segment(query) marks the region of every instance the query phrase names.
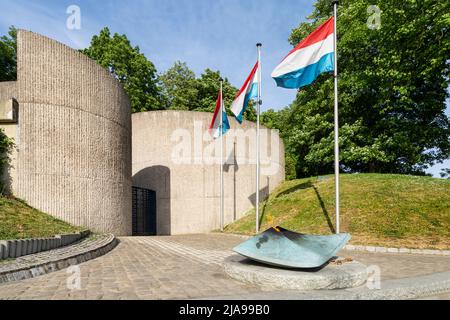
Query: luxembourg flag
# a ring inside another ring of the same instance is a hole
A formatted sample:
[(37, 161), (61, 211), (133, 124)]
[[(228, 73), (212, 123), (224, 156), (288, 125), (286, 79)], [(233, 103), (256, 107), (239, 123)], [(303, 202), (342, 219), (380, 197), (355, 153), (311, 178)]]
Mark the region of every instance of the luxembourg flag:
[[(230, 128), (230, 127), (227, 116), (223, 101), (222, 91), (220, 88), (216, 104), (215, 109), (212, 121), (210, 125), (209, 130), (213, 135), (214, 139), (216, 139), (225, 134)], [(222, 112), (222, 117), (220, 113), (220, 112)], [(222, 126), (221, 124), (222, 121)]]
[(334, 17), (332, 17), (319, 27), (295, 47), (273, 71), (272, 76), (279, 87), (293, 89), (297, 89), (308, 85), (315, 81), (320, 74), (325, 72), (334, 71)]
[(248, 106), (249, 101), (254, 98), (257, 98), (258, 94), (258, 77), (260, 70), (258, 61), (253, 68), (250, 74), (246, 80), (242, 88), (238, 92), (231, 106), (231, 110), (234, 115), (239, 123), (242, 123), (243, 119), (243, 115)]

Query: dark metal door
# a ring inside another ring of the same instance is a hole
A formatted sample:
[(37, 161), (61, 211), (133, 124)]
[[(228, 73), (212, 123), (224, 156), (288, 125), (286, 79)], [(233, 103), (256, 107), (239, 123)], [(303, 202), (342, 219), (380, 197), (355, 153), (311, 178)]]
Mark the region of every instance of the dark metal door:
[(156, 192), (151, 190), (146, 189), (137, 187), (132, 187), (132, 231), (134, 236), (148, 236), (157, 234), (156, 225)]

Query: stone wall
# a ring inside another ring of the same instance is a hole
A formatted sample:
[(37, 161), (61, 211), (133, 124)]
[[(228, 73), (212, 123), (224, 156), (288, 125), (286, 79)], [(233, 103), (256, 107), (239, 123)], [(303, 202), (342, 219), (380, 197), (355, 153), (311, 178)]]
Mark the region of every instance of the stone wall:
[(32, 206), (63, 220), (99, 232), (109, 232), (119, 235), (131, 235), (131, 125), (130, 106), (127, 95), (120, 84), (103, 68), (79, 52), (48, 38), (29, 32), (21, 30), (18, 33), (18, 80), (16, 85), (0, 84), (0, 97), (13, 95), (19, 101), (19, 136), (17, 166), (17, 178), (14, 182), (14, 193)]
[[(212, 113), (174, 111), (158, 111), (132, 114), (133, 135), (132, 140), (132, 159), (133, 185), (153, 190), (157, 192), (157, 234), (179, 234), (208, 232), (220, 228), (220, 163), (218, 159), (220, 152), (220, 138), (211, 144), (211, 136), (207, 131), (212, 117)], [(256, 193), (255, 154), (255, 123), (245, 121), (241, 127), (231, 116), (229, 120), (233, 130), (225, 135), (224, 157), (227, 161), (225, 168), (225, 223), (227, 224), (242, 217), (245, 212), (254, 206)], [(262, 142), (262, 158), (261, 199), (266, 196), (284, 180), (284, 147), (277, 131), (271, 130)], [(189, 141), (188, 146), (183, 150), (181, 141)], [(213, 148), (215, 152), (208, 152)], [(206, 155), (212, 154), (212, 158)]]

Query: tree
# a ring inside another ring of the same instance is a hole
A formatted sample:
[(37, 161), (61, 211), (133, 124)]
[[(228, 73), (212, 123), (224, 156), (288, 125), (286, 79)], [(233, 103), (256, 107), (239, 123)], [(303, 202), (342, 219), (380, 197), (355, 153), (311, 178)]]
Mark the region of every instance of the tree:
[[(199, 78), (195, 78), (195, 73), (189, 69), (186, 63), (177, 61), (171, 68), (161, 75), (162, 91), (164, 95), (167, 109), (178, 110), (187, 110), (194, 111), (213, 112), (214, 110), (221, 79), (223, 80), (223, 96), (228, 115), (232, 115), (230, 108), (231, 104), (235, 97), (238, 89), (230, 84), (227, 78), (222, 77), (220, 71), (215, 71), (207, 69), (201, 74)], [(244, 115), (245, 120), (256, 121), (256, 113), (251, 103)]]
[[(449, 1), (427, 0), (418, 1), (412, 0), (399, 1), (389, 0), (378, 2), (381, 9), (381, 28), (372, 30), (367, 25), (368, 17), (367, 8), (374, 3), (368, 0), (340, 1), (338, 24), (338, 54), (340, 117), (340, 137), (342, 169), (349, 172), (369, 172), (422, 174), (429, 165), (447, 159), (450, 154), (450, 121), (445, 114), (447, 93), (450, 82), (450, 6)], [(294, 103), (288, 107), (282, 128), (282, 134), (286, 139), (287, 148), (297, 159), (297, 171), (300, 176), (333, 173), (333, 80), (331, 74), (324, 74), (311, 86), (300, 90)], [(308, 22), (303, 23), (293, 31), (289, 39), (292, 45), (296, 45), (308, 34), (332, 15), (331, 0), (318, 0)]]
[(17, 77), (17, 31), (15, 27), (11, 26), (8, 33), (8, 36), (2, 36), (0, 39), (0, 81), (15, 81)]
[[(197, 81), (198, 95), (198, 104), (197, 111), (201, 111), (214, 112), (215, 102), (217, 98), (217, 93), (219, 89), (221, 76), (219, 71), (213, 71), (207, 68)], [(232, 86), (226, 77), (223, 81), (223, 96), (228, 114), (231, 115), (230, 107), (232, 102), (235, 98), (238, 91), (236, 87)], [(256, 121), (256, 112), (251, 101), (248, 107), (244, 114), (244, 119), (251, 121)]]
[(262, 112), (260, 116), (260, 120), (262, 125), (269, 129), (280, 129), (279, 117), (278, 112), (272, 109), (269, 109), (268, 111)]
[(90, 47), (80, 51), (82, 52), (110, 71), (124, 86), (125, 91), (127, 92), (131, 102), (132, 112), (137, 112), (162, 109), (164, 105), (160, 90), (155, 66), (141, 53), (138, 46), (132, 47), (126, 35), (120, 35), (116, 33), (112, 36), (108, 28), (104, 28), (99, 35), (95, 35), (91, 41)]
[(165, 108), (173, 110), (195, 110), (197, 106), (196, 102), (198, 95), (197, 83), (195, 73), (189, 69), (186, 63), (178, 61), (160, 77), (162, 87), (162, 92), (165, 99)]

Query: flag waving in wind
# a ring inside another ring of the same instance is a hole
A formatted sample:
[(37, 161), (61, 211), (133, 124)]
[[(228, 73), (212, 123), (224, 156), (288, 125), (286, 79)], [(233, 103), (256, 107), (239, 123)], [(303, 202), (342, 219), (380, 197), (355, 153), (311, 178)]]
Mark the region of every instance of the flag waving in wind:
[(274, 70), (272, 76), (279, 87), (294, 89), (300, 88), (308, 85), (315, 81), (318, 76), (322, 73), (334, 70), (334, 17), (332, 17), (314, 31), (294, 48)]
[(214, 113), (212, 121), (210, 125), (209, 130), (213, 135), (214, 139), (216, 139), (225, 134), (230, 128), (226, 112), (223, 101), (222, 90), (219, 90), (218, 98), (217, 99)]
[(238, 92), (231, 106), (231, 110), (240, 124), (243, 120), (243, 115), (248, 106), (249, 101), (254, 98), (257, 98), (258, 94), (258, 74), (260, 70), (258, 61), (253, 68), (250, 74), (246, 80), (242, 88)]

